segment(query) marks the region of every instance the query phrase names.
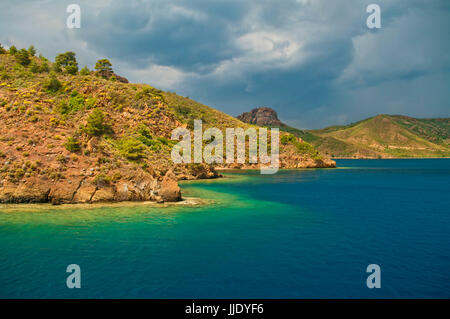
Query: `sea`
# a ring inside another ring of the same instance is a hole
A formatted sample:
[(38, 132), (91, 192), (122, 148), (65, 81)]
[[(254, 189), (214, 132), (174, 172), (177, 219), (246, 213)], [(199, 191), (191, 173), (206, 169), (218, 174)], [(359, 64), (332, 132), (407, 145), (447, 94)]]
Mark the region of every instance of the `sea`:
[[(271, 298), (450, 298), (450, 159), (397, 159), (393, 160), (337, 160), (337, 169), (315, 169), (281, 170), (275, 175), (261, 175), (259, 171), (228, 171), (221, 180), (187, 181), (181, 183), (183, 197), (203, 199), (199, 205), (146, 205), (129, 203), (125, 205), (0, 205), (0, 298)], [(69, 265), (78, 265), (80, 288), (68, 288), (68, 278), (73, 274)], [(368, 279), (373, 273), (369, 265), (379, 265), (377, 276), (379, 288), (368, 285)]]

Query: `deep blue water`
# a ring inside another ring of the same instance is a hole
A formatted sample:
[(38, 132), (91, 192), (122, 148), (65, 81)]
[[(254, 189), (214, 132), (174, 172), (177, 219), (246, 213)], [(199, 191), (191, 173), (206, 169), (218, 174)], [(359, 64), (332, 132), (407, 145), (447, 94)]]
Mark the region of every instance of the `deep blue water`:
[[(139, 206), (58, 209), (46, 206), (36, 209), (10, 209), (0, 205), (0, 298), (315, 298), (450, 298), (450, 159), (431, 159), (427, 160), (339, 160), (337, 169), (286, 170), (274, 175), (260, 175), (258, 171), (238, 172), (218, 181), (190, 182), (183, 185), (183, 195), (214, 199), (215, 203), (207, 206), (158, 208)], [(81, 266), (81, 289), (67, 289), (66, 284), (66, 266), (74, 263)], [(381, 268), (381, 289), (368, 289), (366, 285), (366, 266), (377, 263)]]

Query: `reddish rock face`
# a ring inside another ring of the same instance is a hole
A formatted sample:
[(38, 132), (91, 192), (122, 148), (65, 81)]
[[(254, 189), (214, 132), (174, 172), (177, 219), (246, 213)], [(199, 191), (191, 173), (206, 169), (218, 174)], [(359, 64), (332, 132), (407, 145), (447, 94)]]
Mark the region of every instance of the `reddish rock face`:
[(249, 112), (246, 112), (236, 117), (243, 122), (247, 123), (254, 124), (261, 126), (271, 126), (275, 127), (284, 126), (284, 125), (278, 118), (276, 111), (270, 108), (266, 107), (259, 107), (261, 108), (256, 108)]
[(15, 202), (39, 203), (47, 201), (48, 195), (50, 191), (50, 188), (48, 184), (41, 183), (39, 179), (35, 178), (31, 178), (22, 184), (15, 190), (14, 194)]
[(161, 183), (161, 189), (159, 192), (159, 196), (161, 196), (162, 200), (168, 202), (173, 202), (181, 200), (181, 191), (179, 185), (178, 187), (177, 179), (174, 173), (170, 170), (169, 170), (164, 177)]

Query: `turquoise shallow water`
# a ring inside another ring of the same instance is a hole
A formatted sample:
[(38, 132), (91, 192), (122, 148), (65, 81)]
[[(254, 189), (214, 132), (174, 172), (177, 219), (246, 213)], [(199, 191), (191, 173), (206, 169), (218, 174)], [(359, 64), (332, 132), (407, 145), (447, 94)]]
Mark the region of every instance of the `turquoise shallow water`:
[[(317, 298), (450, 298), (450, 159), (431, 160), (339, 160), (337, 169), (297, 170), (280, 171), (277, 175), (260, 175), (258, 171), (231, 173), (223, 180), (200, 182), (188, 182), (183, 185), (183, 195), (214, 199), (215, 204), (206, 206), (161, 208), (138, 206), (57, 209), (49, 207), (37, 209), (0, 209), (0, 297), (7, 298)], [(382, 288), (370, 290), (366, 286), (366, 266), (373, 263), (381, 265)], [(82, 289), (66, 288), (66, 266), (74, 263), (80, 265)]]

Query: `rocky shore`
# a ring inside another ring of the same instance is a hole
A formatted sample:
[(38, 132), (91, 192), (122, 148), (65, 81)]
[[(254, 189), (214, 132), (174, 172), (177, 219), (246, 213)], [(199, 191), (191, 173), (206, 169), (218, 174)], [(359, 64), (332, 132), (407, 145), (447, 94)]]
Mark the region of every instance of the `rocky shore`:
[(139, 176), (130, 176), (126, 179), (121, 179), (114, 183), (102, 182), (96, 181), (88, 176), (82, 176), (70, 175), (62, 181), (55, 182), (45, 178), (35, 177), (27, 179), (24, 183), (16, 184), (5, 181), (0, 189), (0, 203), (44, 203), (49, 202), (53, 204), (87, 203), (104, 202), (133, 201), (143, 201), (172, 202), (181, 200), (181, 192), (174, 173), (169, 170), (161, 180), (156, 179), (149, 175)]

